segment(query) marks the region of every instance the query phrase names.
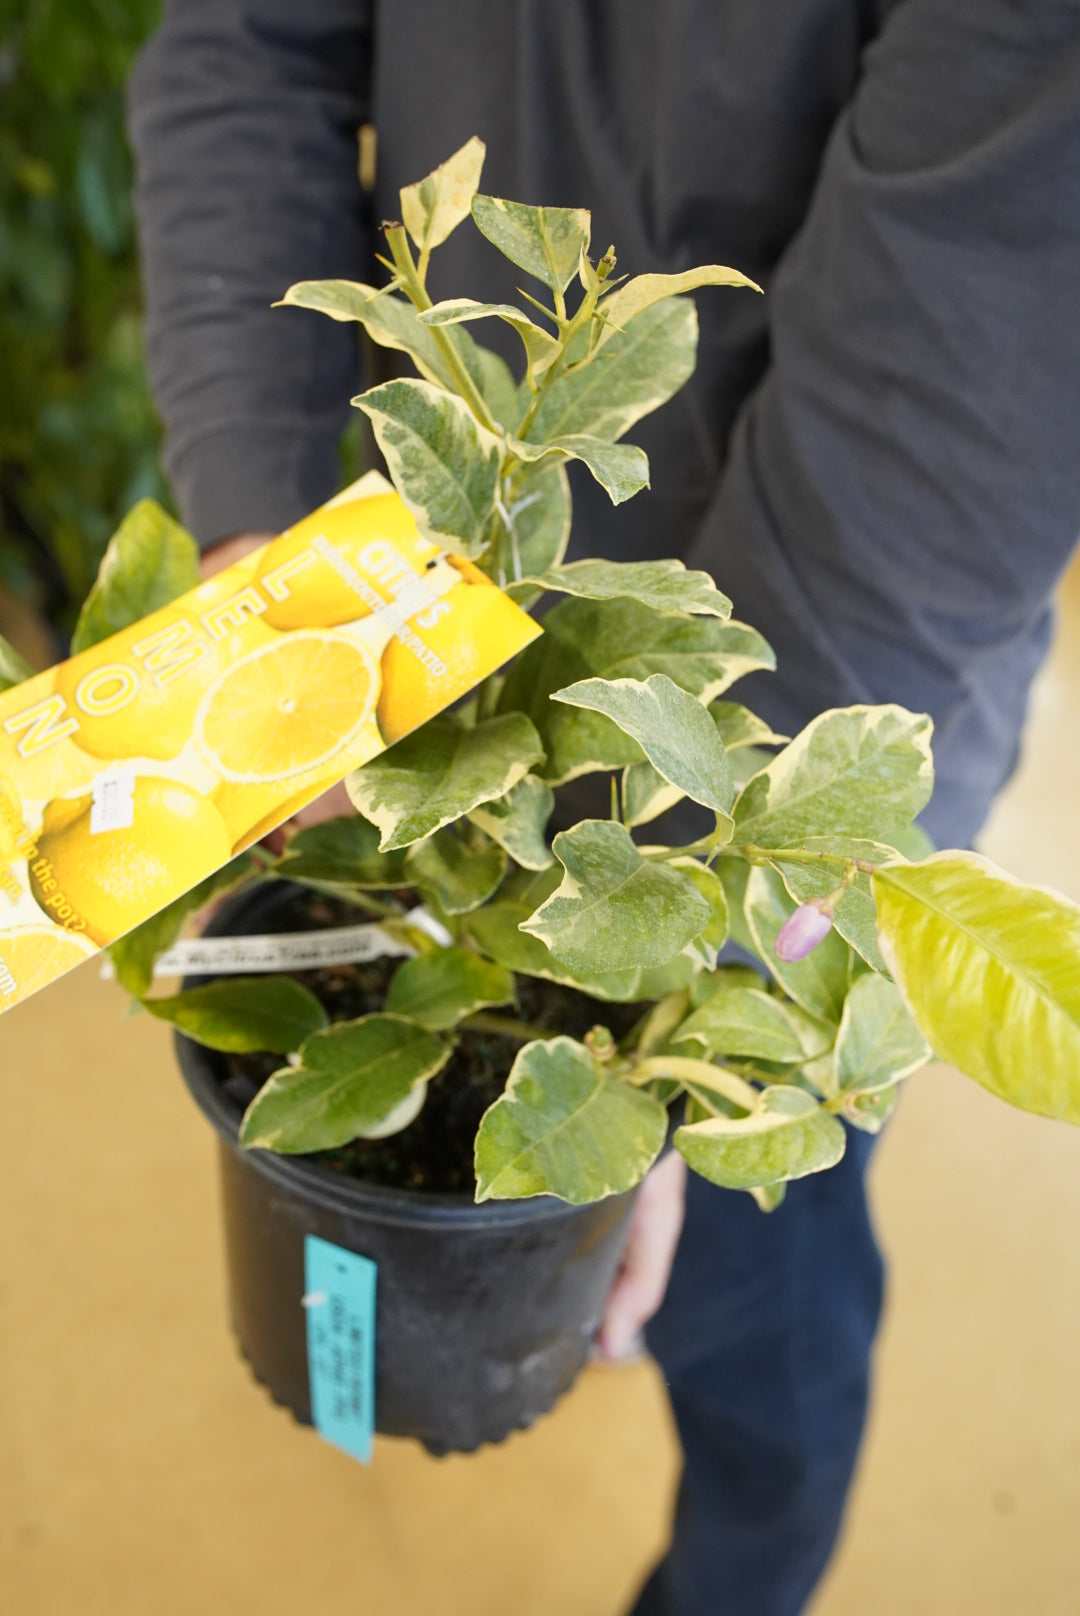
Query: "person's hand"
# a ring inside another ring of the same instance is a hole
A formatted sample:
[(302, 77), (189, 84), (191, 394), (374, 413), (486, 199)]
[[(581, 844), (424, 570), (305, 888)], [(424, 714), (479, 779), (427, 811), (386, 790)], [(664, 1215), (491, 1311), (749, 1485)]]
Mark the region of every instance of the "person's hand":
[(672, 1150), (647, 1176), (639, 1191), (622, 1266), (611, 1291), (598, 1342), (601, 1357), (615, 1362), (627, 1354), (644, 1324), (657, 1312), (665, 1294), (684, 1217), (686, 1165), (680, 1154)]
[(251, 532), (234, 535), (214, 545), (202, 558), (200, 564), (200, 575), (204, 582), (242, 559), (275, 536), (267, 532)]

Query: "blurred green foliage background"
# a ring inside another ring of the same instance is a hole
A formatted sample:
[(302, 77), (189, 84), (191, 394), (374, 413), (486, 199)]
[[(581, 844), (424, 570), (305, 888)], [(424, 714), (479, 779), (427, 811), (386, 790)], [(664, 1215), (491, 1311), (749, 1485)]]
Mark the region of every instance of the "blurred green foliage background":
[(166, 498), (157, 460), (158, 430), (144, 379), (131, 197), (131, 165), (124, 133), (123, 86), (137, 48), (156, 23), (160, 0), (0, 0), (0, 584), (42, 610), (61, 630), (69, 629), (110, 535), (129, 506), (145, 494)]

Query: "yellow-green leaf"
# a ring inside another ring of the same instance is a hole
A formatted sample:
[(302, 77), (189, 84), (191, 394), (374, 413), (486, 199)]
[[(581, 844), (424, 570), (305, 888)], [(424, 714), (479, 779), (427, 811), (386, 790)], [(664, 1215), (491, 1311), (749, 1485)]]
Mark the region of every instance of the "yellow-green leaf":
[(427, 251), (442, 243), (469, 214), (472, 201), (478, 187), (486, 151), (485, 142), (474, 136), (422, 180), (400, 190), (400, 201), (403, 221), (417, 248)]
[(845, 1137), (842, 1124), (801, 1089), (779, 1085), (764, 1089), (753, 1112), (741, 1118), (718, 1117), (675, 1130), (674, 1143), (691, 1168), (715, 1184), (734, 1189), (754, 1189), (804, 1177), (835, 1165), (844, 1155)]
[(82, 652), (196, 587), (199, 581), (199, 552), (194, 540), (152, 499), (143, 499), (131, 510), (109, 542), (95, 582), (84, 601), (72, 639), (72, 653)]
[(882, 951), (907, 1004), (936, 1054), (1020, 1109), (1080, 1124), (1080, 906), (1049, 890), (1020, 883), (977, 854), (953, 852), (937, 854), (919, 864), (883, 864), (872, 877)]

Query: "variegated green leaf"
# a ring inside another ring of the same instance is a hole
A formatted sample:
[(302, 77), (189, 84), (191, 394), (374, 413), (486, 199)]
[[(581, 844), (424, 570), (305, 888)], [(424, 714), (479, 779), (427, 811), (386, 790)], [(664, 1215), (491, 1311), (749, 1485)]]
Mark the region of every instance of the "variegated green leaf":
[(379, 852), (380, 833), (376, 826), (356, 814), (347, 814), (300, 830), (292, 838), (274, 867), (276, 874), (287, 879), (315, 884), (376, 889), (391, 889), (408, 885), (402, 852)]
[(410, 845), (481, 804), (503, 796), (542, 758), (543, 752), (534, 727), (523, 713), (508, 713), (467, 727), (451, 715), (439, 715), (349, 776), (346, 783), (350, 797), (360, 814), (379, 827), (381, 852)]
[(450, 1057), (452, 1045), (410, 1019), (390, 1014), (372, 1014), (350, 1022), (339, 1023), (310, 1037), (300, 1050), (300, 1064), (275, 1072), (246, 1111), (240, 1130), (240, 1146), (293, 1154), (336, 1148), (379, 1128), (407, 1101), (414, 1090), (437, 1073)]
[(895, 984), (872, 972), (856, 979), (847, 996), (836, 1042), (835, 1059), (836, 1082), (839, 1090), (867, 1092), (883, 1090), (912, 1073), (931, 1058), (931, 1050), (909, 1013)]
[(522, 926), (545, 943), (556, 957), (575, 970), (598, 971), (662, 966), (677, 956), (711, 921), (711, 907), (683, 872), (642, 857), (627, 831), (614, 821), (586, 820), (555, 838), (552, 850), (566, 872), (559, 887)]
[(704, 706), (664, 674), (653, 674), (647, 680), (591, 678), (552, 693), (552, 700), (603, 714), (636, 742), (654, 768), (680, 792), (725, 818), (735, 795), (724, 747)]
[(476, 1010), (511, 1003), (515, 996), (514, 978), (508, 970), (464, 949), (449, 947), (407, 960), (399, 967), (390, 983), (385, 1002), (386, 1011), (408, 1017), (430, 1031), (448, 1030)]
[(491, 837), (520, 865), (529, 870), (537, 871), (549, 868), (555, 861), (546, 840), (546, 829), (554, 804), (554, 796), (550, 788), (535, 776), (527, 775), (504, 796), (474, 809), (469, 816), (471, 822)]
[(807, 1176), (835, 1165), (844, 1155), (845, 1141), (843, 1126), (804, 1091), (788, 1086), (773, 1086), (762, 1091), (755, 1110), (745, 1117), (735, 1118), (718, 1117), (676, 1130), (674, 1144), (692, 1169), (715, 1184), (734, 1189), (762, 1188)]
[(499, 471), (501, 450), (498, 438), (480, 426), (464, 401), (424, 380), (395, 380), (372, 389), (353, 401), (369, 418), (393, 482), (424, 533), (443, 543), (449, 542), (469, 556), (480, 553), (485, 543), (485, 527), (492, 512)]
[(541, 589), (593, 600), (632, 599), (658, 612), (666, 614), (702, 614), (727, 619), (731, 613), (731, 601), (718, 590), (709, 575), (702, 571), (690, 571), (677, 559), (621, 563), (600, 559), (588, 559), (549, 569), (543, 575), (526, 577), (518, 588)]
[(623, 328), (646, 309), (665, 300), (708, 286), (744, 287), (760, 292), (762, 288), (736, 270), (721, 265), (707, 265), (676, 274), (651, 273), (634, 277), (608, 295), (599, 306), (606, 323), (600, 338), (600, 344), (608, 342), (619, 328)]
[(469, 214), (472, 200), (478, 187), (486, 150), (484, 142), (474, 136), (422, 180), (400, 190), (401, 217), (418, 250), (427, 251), (442, 243)]
[(622, 792), (623, 821), (632, 828), (649, 823), (683, 799), (684, 793), (670, 783), (647, 762), (627, 766), (623, 771)]
[(536, 772), (553, 785), (600, 768), (618, 768), (645, 760), (641, 748), (605, 716), (552, 703), (553, 691), (588, 678), (645, 680), (660, 672), (701, 701), (709, 701), (748, 671), (775, 666), (771, 649), (756, 632), (739, 623), (721, 621), (714, 617), (686, 618), (655, 611), (630, 599), (605, 600), (568, 599), (552, 610), (544, 619), (545, 633), (512, 665), (500, 698), (500, 711), (527, 711), (541, 735), (548, 760)]
[(420, 887), (425, 894), (433, 894), (442, 910), (449, 915), (464, 914), (485, 902), (499, 886), (507, 870), (507, 855), (494, 841), (474, 846), (464, 840), (448, 825), (409, 848), (405, 856), (407, 879)]
[(566, 1036), (525, 1045), (515, 1060), (504, 1095), (485, 1112), (476, 1140), (477, 1201), (551, 1194), (576, 1205), (631, 1189), (644, 1175), (663, 1146), (667, 1117), (665, 1107), (652, 1097), (628, 1087), (603, 1069), (583, 1046)]
[(730, 751), (751, 747), (761, 747), (785, 744), (791, 737), (775, 733), (767, 723), (737, 702), (719, 701), (711, 704), (709, 711), (725, 748)]
[(799, 1026), (788, 1007), (776, 998), (757, 988), (726, 985), (689, 1016), (673, 1037), (676, 1043), (696, 1042), (712, 1057), (745, 1057), (779, 1063), (800, 1063), (808, 1056)]
[(763, 770), (751, 779), (735, 803), (735, 844), (780, 848), (799, 847), (805, 838), (829, 833), (865, 838), (910, 821), (925, 805), (932, 791), (931, 719), (894, 705), (831, 709), (814, 720)]
[(671, 299), (647, 309), (606, 341), (587, 362), (558, 375), (540, 404), (527, 436), (537, 444), (580, 434), (615, 442), (643, 417), (659, 407), (684, 385), (694, 370), (699, 325), (693, 305), (688, 299)]
[(581, 253), (588, 250), (591, 226), (588, 210), (538, 207), (477, 194), (472, 201), (473, 218), (482, 234), (513, 262), (541, 281), (554, 292), (562, 294), (577, 271)]
[(524, 347), (527, 361), (535, 377), (543, 373), (560, 354), (560, 344), (554, 336), (539, 326), (524, 313), (512, 305), (482, 303), (466, 297), (439, 302), (419, 316), (425, 326), (450, 326), (494, 316), (512, 326), (520, 338)]

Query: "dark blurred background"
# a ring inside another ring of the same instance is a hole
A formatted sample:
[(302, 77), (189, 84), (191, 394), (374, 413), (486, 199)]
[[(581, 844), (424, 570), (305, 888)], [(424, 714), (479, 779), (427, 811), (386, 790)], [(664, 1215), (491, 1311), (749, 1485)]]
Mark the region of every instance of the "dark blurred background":
[(62, 636), (70, 628), (110, 535), (129, 506), (146, 494), (169, 500), (157, 465), (158, 429), (144, 378), (131, 197), (131, 162), (124, 131), (123, 86), (135, 53), (157, 20), (160, 0), (0, 0), (0, 619), (10, 616), (15, 599), (32, 608)]

